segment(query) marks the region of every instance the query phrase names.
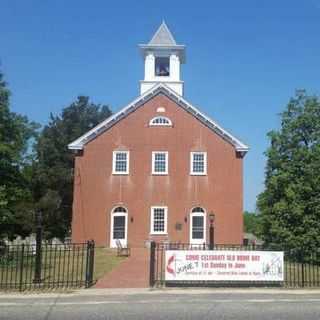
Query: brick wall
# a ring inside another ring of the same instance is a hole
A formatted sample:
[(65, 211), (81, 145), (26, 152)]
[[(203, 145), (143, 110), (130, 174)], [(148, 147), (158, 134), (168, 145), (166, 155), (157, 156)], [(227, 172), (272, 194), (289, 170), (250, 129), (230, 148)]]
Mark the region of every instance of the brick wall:
[[(81, 156), (76, 157), (75, 170), (72, 235), (73, 241), (82, 241), (93, 238), (98, 245), (109, 245), (111, 212), (116, 205), (124, 205), (128, 211), (128, 241), (131, 246), (142, 246), (147, 239), (189, 242), (189, 234), (190, 212), (193, 207), (200, 206), (206, 210), (207, 214), (212, 210), (215, 214), (215, 243), (238, 244), (242, 243), (242, 158), (237, 156), (234, 147), (197, 120), (165, 95), (159, 94), (147, 102), (137, 110), (86, 145)], [(168, 236), (150, 236), (150, 207), (157, 206), (168, 206)], [(126, 176), (112, 175), (112, 150), (130, 150), (130, 174)], [(169, 151), (169, 174), (165, 176), (155, 176), (151, 174), (151, 151)], [(207, 176), (190, 176), (190, 151), (207, 151), (208, 167)], [(164, 115), (172, 120), (174, 127), (149, 127), (149, 120), (157, 115)], [(160, 114), (155, 111), (161, 106), (167, 111)], [(182, 224), (181, 230), (175, 230), (176, 223)], [(209, 235), (207, 230), (207, 241)]]

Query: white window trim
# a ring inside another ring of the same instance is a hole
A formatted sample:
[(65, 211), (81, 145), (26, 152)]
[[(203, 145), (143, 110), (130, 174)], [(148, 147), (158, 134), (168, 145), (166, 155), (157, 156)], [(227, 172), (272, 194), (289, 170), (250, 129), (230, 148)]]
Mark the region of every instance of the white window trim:
[[(114, 150), (116, 151), (113, 151), (112, 171), (112, 174), (115, 175), (127, 175), (129, 174), (130, 156), (130, 152), (128, 151)], [(125, 171), (120, 171), (120, 172), (115, 170), (116, 168), (116, 154), (118, 154), (119, 153), (125, 153), (127, 156), (127, 164), (126, 169), (128, 169), (124, 172)]]
[[(168, 175), (168, 151), (153, 151), (152, 154), (152, 175)], [(166, 171), (164, 172), (155, 172), (155, 154), (159, 154), (157, 153), (161, 153), (165, 154), (166, 164)]]
[[(149, 126), (172, 126), (172, 122), (168, 117), (162, 116), (157, 116), (153, 118), (149, 121)], [(166, 124), (160, 123), (153, 123), (154, 120), (158, 118), (162, 118), (166, 119), (169, 123), (164, 123)]]
[[(167, 229), (168, 207), (164, 206), (152, 206), (151, 209), (150, 227), (150, 234), (153, 235), (166, 235), (167, 233)], [(154, 209), (164, 209), (164, 231), (154, 231)]]
[[(207, 152), (197, 151), (199, 152), (190, 152), (190, 175), (197, 175), (201, 176), (203, 175), (207, 175)], [(196, 154), (204, 154), (204, 172), (193, 172), (193, 155)]]

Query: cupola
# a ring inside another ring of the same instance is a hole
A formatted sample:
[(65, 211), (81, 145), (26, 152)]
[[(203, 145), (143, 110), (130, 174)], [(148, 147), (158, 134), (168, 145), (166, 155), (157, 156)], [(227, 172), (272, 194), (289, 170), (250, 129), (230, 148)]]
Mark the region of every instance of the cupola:
[(163, 83), (165, 84), (181, 96), (183, 95), (183, 81), (181, 81), (181, 76), (180, 65), (185, 63), (185, 46), (177, 44), (173, 36), (164, 21), (160, 26), (148, 44), (143, 44), (139, 45), (144, 61), (144, 80), (140, 81), (140, 94), (142, 94), (158, 83)]

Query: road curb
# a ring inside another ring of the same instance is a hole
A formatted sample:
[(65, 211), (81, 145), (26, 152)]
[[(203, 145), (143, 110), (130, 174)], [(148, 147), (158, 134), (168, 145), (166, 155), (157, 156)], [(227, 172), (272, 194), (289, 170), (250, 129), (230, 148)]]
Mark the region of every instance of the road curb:
[(299, 289), (276, 288), (278, 289), (270, 288), (198, 288), (148, 288), (106, 289), (98, 289), (95, 288), (91, 289), (80, 289), (68, 292), (69, 291), (51, 292), (24, 292), (18, 293), (4, 292), (0, 293), (0, 299), (11, 298), (28, 298), (37, 297), (46, 298), (65, 297), (88, 296), (114, 296), (139, 295), (143, 294), (146, 295), (165, 294), (178, 295), (217, 294), (229, 294), (233, 293), (240, 294), (251, 294), (253, 293), (258, 295), (263, 294), (271, 295), (278, 294), (295, 295), (318, 294), (320, 295), (320, 289), (307, 289), (303, 288)]

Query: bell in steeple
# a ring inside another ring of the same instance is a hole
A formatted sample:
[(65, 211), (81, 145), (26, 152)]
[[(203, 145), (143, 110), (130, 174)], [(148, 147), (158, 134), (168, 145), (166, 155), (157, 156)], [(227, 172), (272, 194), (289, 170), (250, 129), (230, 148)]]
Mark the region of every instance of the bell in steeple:
[(180, 80), (180, 64), (185, 63), (185, 46), (177, 44), (166, 24), (163, 21), (160, 26), (148, 44), (139, 45), (142, 54), (145, 61), (145, 67), (144, 80), (140, 81), (140, 93), (142, 94), (158, 83), (164, 83), (173, 90), (182, 96), (183, 94), (183, 81)]

